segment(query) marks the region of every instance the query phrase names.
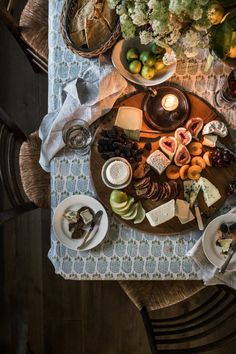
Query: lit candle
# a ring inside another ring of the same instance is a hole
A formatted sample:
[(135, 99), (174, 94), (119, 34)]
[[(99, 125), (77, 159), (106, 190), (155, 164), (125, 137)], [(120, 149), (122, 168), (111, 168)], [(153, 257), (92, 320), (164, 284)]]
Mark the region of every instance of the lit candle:
[(161, 103), (163, 108), (167, 111), (171, 111), (175, 110), (178, 106), (179, 105), (179, 101), (177, 97), (178, 96), (176, 96), (172, 94), (166, 94), (162, 99)]

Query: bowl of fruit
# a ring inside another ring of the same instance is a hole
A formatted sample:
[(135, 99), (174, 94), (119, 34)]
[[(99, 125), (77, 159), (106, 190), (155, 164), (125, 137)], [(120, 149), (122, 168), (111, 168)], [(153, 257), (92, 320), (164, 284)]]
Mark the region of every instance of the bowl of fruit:
[(112, 60), (113, 64), (123, 77), (132, 82), (144, 86), (152, 86), (160, 84), (166, 81), (175, 73), (177, 64), (175, 54), (171, 48), (164, 48), (160, 47), (154, 43), (146, 45), (141, 44), (139, 37), (135, 37), (128, 40), (121, 39), (115, 46), (112, 53)]

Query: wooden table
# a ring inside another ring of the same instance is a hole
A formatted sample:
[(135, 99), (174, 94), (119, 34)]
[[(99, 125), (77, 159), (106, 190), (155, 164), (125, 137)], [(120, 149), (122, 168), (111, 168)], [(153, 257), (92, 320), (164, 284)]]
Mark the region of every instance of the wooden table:
[[(58, 241), (53, 231), (51, 233), (51, 247), (49, 253), (49, 257), (55, 268), (55, 272), (67, 279), (79, 280), (84, 279), (141, 279), (145, 280), (164, 279), (197, 279), (197, 275), (186, 253), (194, 244), (200, 236), (200, 232), (191, 232), (179, 235), (153, 236), (142, 232), (138, 232), (117, 222), (110, 215), (110, 230), (103, 243), (93, 250), (85, 252), (77, 252), (66, 248)], [(66, 82), (81, 75), (89, 67), (98, 65), (96, 59), (90, 60), (79, 57), (70, 52), (65, 46), (60, 31), (60, 14), (64, 0), (51, 0), (49, 6), (49, 111), (59, 109), (61, 104), (61, 89)], [(75, 155), (64, 150), (59, 153), (52, 161), (51, 166), (52, 216), (58, 203), (68, 196), (78, 193), (95, 196), (89, 175), (89, 158), (82, 160)], [(220, 86), (230, 70), (218, 61), (208, 73), (204, 72), (205, 58), (194, 58), (186, 60), (179, 60), (176, 73), (171, 80), (183, 86), (186, 90), (194, 92), (212, 104), (215, 91)], [(236, 126), (235, 111), (222, 112), (232, 127)], [(216, 215), (227, 211), (231, 205), (228, 201)], [(129, 84), (127, 92), (134, 91), (134, 87)]]

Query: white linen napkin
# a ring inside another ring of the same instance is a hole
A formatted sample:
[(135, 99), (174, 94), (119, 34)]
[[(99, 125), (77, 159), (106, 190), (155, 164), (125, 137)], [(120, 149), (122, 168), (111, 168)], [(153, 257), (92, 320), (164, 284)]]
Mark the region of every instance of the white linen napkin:
[[(203, 249), (202, 242), (202, 236), (196, 243), (190, 251), (188, 251), (187, 256), (189, 256), (198, 275), (200, 279), (203, 279), (204, 283), (208, 285), (224, 284), (235, 289), (236, 289), (236, 271), (227, 271), (223, 274), (220, 274), (218, 268), (211, 264), (205, 254)], [(230, 213), (236, 213), (236, 207), (232, 209), (231, 208)]]
[(62, 138), (62, 131), (65, 123), (71, 120), (81, 118), (91, 124), (98, 118), (107, 113), (112, 107), (115, 102), (127, 85), (127, 82), (104, 56), (100, 56), (99, 61), (99, 65), (90, 67), (83, 73), (82, 77), (73, 80), (66, 85), (64, 89), (66, 94), (66, 98), (59, 111), (51, 112), (44, 117), (39, 130), (39, 136), (42, 141), (40, 158), (39, 162), (43, 169), (49, 172), (50, 168), (50, 161), (65, 145)]

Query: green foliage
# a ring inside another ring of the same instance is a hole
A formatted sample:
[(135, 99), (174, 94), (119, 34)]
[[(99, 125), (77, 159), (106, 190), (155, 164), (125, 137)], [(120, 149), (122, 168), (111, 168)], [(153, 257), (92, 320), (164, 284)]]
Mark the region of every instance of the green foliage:
[(236, 9), (233, 9), (223, 22), (216, 26), (212, 27), (210, 42), (210, 47), (214, 52), (220, 59), (225, 59), (227, 54), (228, 53), (234, 39), (233, 33), (236, 29)]

